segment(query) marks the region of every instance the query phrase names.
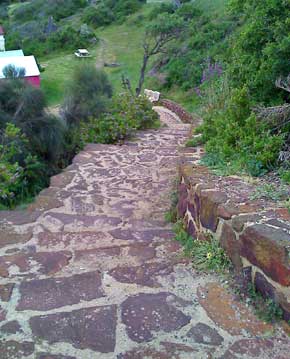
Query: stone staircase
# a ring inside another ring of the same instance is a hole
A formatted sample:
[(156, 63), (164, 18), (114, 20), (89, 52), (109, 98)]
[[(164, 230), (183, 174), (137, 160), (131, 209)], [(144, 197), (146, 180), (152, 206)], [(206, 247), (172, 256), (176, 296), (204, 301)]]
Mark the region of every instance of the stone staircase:
[(0, 212), (0, 359), (28, 358), (47, 359), (136, 359), (237, 358), (288, 359), (290, 340), (282, 330), (258, 320), (248, 307), (236, 299), (219, 276), (196, 273), (189, 260), (182, 255), (182, 250), (174, 239), (171, 225), (165, 222), (164, 215), (169, 208), (172, 183), (176, 177), (180, 153), (191, 151), (182, 147), (188, 136), (191, 125), (181, 123), (177, 116), (162, 107), (155, 107), (164, 126), (158, 130), (139, 132), (135, 141), (127, 142), (121, 146), (113, 146), (96, 144), (88, 145), (64, 172), (52, 178), (50, 187), (40, 193), (35, 202), (26, 211)]

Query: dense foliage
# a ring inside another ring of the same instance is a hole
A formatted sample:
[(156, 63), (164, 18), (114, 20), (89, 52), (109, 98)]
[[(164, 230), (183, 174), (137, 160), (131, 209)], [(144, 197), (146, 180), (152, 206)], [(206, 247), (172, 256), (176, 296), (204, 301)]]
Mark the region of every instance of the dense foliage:
[(83, 45), (89, 41), (93, 41), (95, 37), (93, 33), (83, 33), (80, 26), (76, 27), (65, 21), (64, 20), (87, 6), (87, 0), (48, 0), (36, 0), (24, 3), (18, 2), (9, 9), (8, 4), (0, 6), (3, 12), (5, 8), (8, 16), (5, 17), (4, 25), (6, 30), (6, 43), (8, 49), (22, 48), (27, 54), (32, 53), (36, 55), (44, 54), (60, 48), (72, 49)]
[[(166, 73), (166, 82), (164, 86), (169, 89), (177, 85), (190, 92), (193, 101), (200, 109), (204, 122), (200, 129), (207, 150), (206, 163), (221, 169), (223, 173), (245, 172), (258, 176), (283, 164), (278, 160), (282, 150), (289, 147), (289, 117), (281, 125), (277, 125), (279, 111), (272, 111), (272, 121), (267, 121), (263, 115), (268, 111), (257, 112), (256, 107), (277, 105), (289, 100), (289, 92), (283, 91), (275, 85), (277, 79), (285, 77), (289, 74), (290, 64), (290, 24), (289, 20), (290, 4), (288, 0), (243, 0), (228, 0), (227, 11), (220, 16), (205, 13), (193, 2), (183, 2), (179, 8), (161, 4), (160, 12), (174, 13), (183, 20), (185, 29), (179, 39), (168, 47), (166, 52), (155, 65), (158, 70)], [(286, 169), (290, 162), (284, 161), (283, 165)], [(154, 19), (156, 12), (151, 14)]]
[(92, 5), (86, 8), (83, 14), (83, 21), (88, 24), (97, 27), (108, 25), (114, 22), (123, 22), (127, 16), (133, 14), (142, 7), (142, 3), (146, 3), (146, 0), (105, 0), (99, 3), (98, 1), (96, 5)]
[(18, 202), (34, 195), (42, 188), (48, 184), (49, 176), (53, 174), (57, 171), (59, 161), (63, 151), (64, 135), (64, 125), (59, 119), (47, 114), (44, 110), (45, 102), (42, 92), (19, 80), (14, 79), (0, 82), (0, 198), (0, 205), (13, 206)]
[[(47, 54), (57, 50), (71, 50), (86, 47), (97, 42), (98, 40), (94, 32), (95, 28), (100, 26), (107, 25), (115, 21), (122, 22), (129, 15), (137, 11), (145, 1), (143, 0), (106, 0), (92, 4), (86, 0), (35, 0), (27, 2), (17, 1), (9, 8), (10, 2), (8, 1), (0, 6), (0, 21), (5, 27), (7, 33), (6, 40), (8, 49), (22, 48), (26, 54), (32, 54), (39, 56)], [(74, 22), (74, 17), (77, 17)]]
[(95, 66), (86, 63), (76, 67), (76, 68), (67, 86), (67, 92), (65, 102), (63, 108), (65, 120), (71, 125), (78, 125), (81, 120), (86, 120), (90, 117), (95, 116), (99, 117), (105, 111), (108, 106), (109, 100), (112, 96), (112, 88), (107, 76), (104, 72), (97, 70)]
[(151, 128), (155, 128), (159, 126), (158, 114), (152, 111), (152, 106), (145, 96), (135, 97), (128, 93), (124, 93), (115, 97), (111, 105), (111, 108), (98, 118), (91, 117), (87, 122), (81, 124), (81, 141), (85, 143), (91, 142), (108, 143), (113, 143), (117, 141), (122, 141), (133, 135), (136, 130)]
[(290, 21), (289, 17), (290, 11), (290, 2), (287, 0), (267, 0), (263, 1), (255, 0), (247, 0), (243, 1), (231, 0), (229, 9), (234, 16), (239, 17), (241, 25), (231, 40), (231, 55), (229, 63), (229, 72), (234, 86), (247, 86), (251, 92), (251, 96), (260, 101), (271, 103), (278, 97), (279, 93), (275, 87), (275, 82), (278, 77), (288, 75), (290, 67)]

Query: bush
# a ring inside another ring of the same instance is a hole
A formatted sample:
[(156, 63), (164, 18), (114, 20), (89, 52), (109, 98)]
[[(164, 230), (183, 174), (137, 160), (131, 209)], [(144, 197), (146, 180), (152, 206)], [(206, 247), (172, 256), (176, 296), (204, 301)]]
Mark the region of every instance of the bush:
[(49, 36), (47, 40), (47, 44), (46, 48), (50, 51), (54, 51), (61, 48), (64, 49), (71, 49), (71, 50), (79, 48), (83, 48), (87, 46), (88, 42), (95, 38), (94, 33), (86, 26), (87, 31), (83, 31), (85, 23), (80, 29), (75, 29), (75, 27), (69, 25), (61, 27), (58, 31), (54, 32)]
[(96, 5), (92, 5), (86, 8), (83, 14), (82, 20), (95, 27), (105, 26), (110, 24), (115, 21), (117, 21), (120, 23), (124, 21), (127, 16), (132, 14), (139, 10), (141, 6), (145, 1), (139, 0), (106, 0)]
[(60, 119), (46, 114), (45, 109), (45, 101), (41, 90), (35, 88), (20, 80), (6, 80), (0, 82), (0, 203), (2, 208), (4, 206), (13, 207), (24, 200), (33, 196), (48, 184), (50, 176), (58, 172), (62, 164), (65, 150), (65, 134), (66, 128)]
[(115, 17), (113, 11), (108, 7), (104, 4), (103, 3), (97, 6), (90, 6), (86, 8), (84, 12), (82, 17), (83, 21), (97, 28), (97, 27), (104, 26), (111, 24), (115, 19)]
[(231, 41), (231, 52), (229, 60), (229, 70), (234, 86), (241, 86), (246, 85), (250, 90), (252, 95), (256, 100), (271, 103), (275, 101), (279, 96), (279, 92), (275, 87), (275, 81), (279, 76), (288, 75), (289, 71), (290, 43), (290, 38), (289, 34), (290, 28), (289, 16), (290, 10), (290, 5), (289, 1), (272, 0), (263, 1), (255, 0), (247, 0), (241, 1), (235, 0), (231, 0), (230, 5), (230, 9), (233, 14), (241, 19), (242, 25), (240, 29), (234, 35)]
[(53, 16), (55, 20), (59, 20), (65, 18), (74, 14), (78, 10), (85, 7), (87, 4), (87, 0), (34, 0), (34, 1), (22, 4), (22, 5), (17, 7), (13, 12), (12, 16), (14, 20), (21, 21), (23, 23), (34, 19), (40, 16), (45, 17)]
[(222, 21), (217, 20), (205, 15), (195, 4), (190, 3), (186, 3), (177, 10), (176, 14), (181, 18), (185, 25), (185, 29), (180, 40), (168, 49), (168, 63), (163, 67), (167, 74), (167, 81), (166, 86), (170, 88), (175, 85), (181, 86), (183, 90), (194, 89), (200, 85), (203, 73), (208, 65), (210, 59), (212, 63), (225, 62), (227, 58), (228, 46), (229, 40), (236, 27), (236, 23), (233, 18), (229, 18), (225, 17)]
[(97, 70), (93, 64), (82, 64), (76, 68), (71, 80), (67, 87), (67, 93), (63, 109), (65, 118), (69, 126), (78, 125), (82, 121), (86, 121), (90, 118), (97, 118), (107, 110), (112, 93), (112, 87), (107, 76), (103, 71)]
[(255, 114), (251, 113), (251, 102), (247, 88), (232, 90), (230, 97), (225, 100), (223, 109), (219, 106), (214, 106), (204, 115), (204, 122), (201, 128), (203, 140), (206, 142), (206, 150), (209, 156), (204, 160), (212, 166), (234, 166), (234, 172), (239, 171), (249, 173), (254, 176), (262, 175), (276, 164), (279, 152), (283, 143), (283, 136), (278, 134), (272, 134), (266, 124), (257, 120)]
[(153, 112), (151, 103), (144, 97), (134, 97), (128, 94), (122, 94), (113, 99), (110, 111), (102, 115), (98, 118), (94, 118), (81, 124), (81, 135), (82, 143), (96, 142), (103, 143), (113, 143), (124, 140), (132, 135), (137, 130), (150, 128), (159, 126), (158, 114), (154, 110)]
[(57, 167), (57, 163), (63, 152), (65, 127), (63, 122), (58, 118), (46, 114), (45, 110), (46, 104), (42, 91), (20, 80), (11, 80), (0, 82), (0, 113), (1, 117), (0, 124), (0, 130), (5, 128), (8, 123), (13, 123), (19, 128), (29, 141), (31, 151), (39, 156), (46, 162), (54, 163)]
[(120, 94), (115, 100), (115, 107), (116, 111), (120, 113), (127, 118), (130, 123), (131, 123), (131, 127), (137, 130), (150, 128), (158, 126), (159, 122), (159, 118), (156, 112), (152, 110), (152, 105), (145, 96), (141, 96), (135, 97), (128, 94)]
[(117, 113), (107, 113), (96, 119), (91, 119), (87, 122), (81, 124), (81, 143), (85, 144), (88, 143), (95, 143), (112, 144), (119, 141), (122, 141), (131, 135), (134, 129), (130, 125), (128, 119), (121, 114)]
[(1, 207), (13, 207), (18, 203), (28, 197), (33, 196), (47, 184), (47, 178), (45, 175), (45, 169), (37, 157), (31, 154), (29, 150), (29, 142), (25, 135), (22, 134), (20, 129), (12, 124), (7, 124), (0, 137), (0, 203)]

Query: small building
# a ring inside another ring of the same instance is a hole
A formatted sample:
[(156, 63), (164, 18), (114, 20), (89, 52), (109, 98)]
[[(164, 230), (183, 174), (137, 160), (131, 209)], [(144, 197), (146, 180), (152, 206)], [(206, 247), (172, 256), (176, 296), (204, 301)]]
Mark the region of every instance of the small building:
[(5, 51), (5, 33), (3, 28), (0, 24), (0, 52)]
[(21, 55), (22, 50), (16, 50), (16, 56), (8, 56), (7, 53), (13, 54), (14, 51), (9, 51), (0, 53), (0, 79), (5, 79), (3, 72), (4, 68), (9, 65), (13, 65), (18, 68), (24, 68), (25, 72), (24, 79), (34, 87), (40, 87), (40, 72), (34, 56), (27, 56)]

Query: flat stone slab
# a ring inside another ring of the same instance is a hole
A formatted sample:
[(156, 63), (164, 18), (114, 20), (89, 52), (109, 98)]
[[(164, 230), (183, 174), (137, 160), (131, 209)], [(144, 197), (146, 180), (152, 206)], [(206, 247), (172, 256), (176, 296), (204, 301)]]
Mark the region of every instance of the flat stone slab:
[(284, 359), (289, 358), (289, 341), (283, 340), (278, 341), (271, 339), (256, 338), (254, 339), (242, 339), (235, 342), (226, 352), (220, 359), (240, 359), (244, 358), (269, 359)]
[(198, 294), (199, 302), (203, 307), (209, 317), (218, 325), (233, 335), (242, 335), (245, 331), (254, 336), (264, 334), (273, 330), (272, 326), (257, 319), (245, 304), (238, 301), (233, 298), (233, 295), (226, 291), (226, 290), (216, 283), (210, 283), (205, 287), (198, 287)]
[(174, 305), (179, 299), (169, 293), (147, 294), (143, 293), (129, 298), (122, 304), (122, 321), (126, 326), (126, 330), (130, 339), (139, 343), (151, 341), (159, 331), (169, 333), (178, 330), (189, 323), (191, 319), (190, 317), (186, 315)]
[(78, 359), (75, 357), (64, 355), (59, 355), (51, 354), (41, 353), (43, 354), (38, 354), (37, 359)]
[(15, 321), (8, 322), (2, 326), (0, 328), (0, 332), (7, 334), (14, 334), (22, 332), (22, 330), (20, 324), (19, 325), (18, 321), (14, 320)]
[(188, 346), (184, 344), (180, 344), (172, 342), (161, 342), (158, 349), (149, 346), (143, 347), (139, 347), (118, 355), (116, 359), (142, 359), (146, 358), (155, 359), (168, 359), (177, 358), (175, 359), (189, 358), (187, 359), (194, 358), (197, 354), (197, 350)]
[(23, 253), (5, 256), (0, 257), (0, 276), (5, 277), (23, 276), (28, 277), (32, 277), (37, 275), (35, 274), (41, 274), (52, 275), (60, 271), (63, 267), (67, 265), (72, 256), (71, 252), (63, 251), (57, 252), (45, 252), (26, 254), (28, 253)]
[(10, 340), (6, 341), (2, 340), (0, 342), (0, 355), (1, 359), (20, 359), (25, 358), (31, 355), (34, 351), (34, 344), (35, 343), (26, 341), (27, 342), (18, 342), (14, 340)]
[(8, 302), (10, 300), (14, 286), (14, 283), (9, 283), (5, 285), (0, 285), (0, 297), (1, 301), (6, 302)]
[(147, 263), (137, 267), (118, 267), (110, 271), (110, 275), (114, 277), (118, 281), (124, 283), (129, 283), (133, 284), (133, 283), (145, 286), (159, 286), (158, 281), (158, 276), (164, 276), (169, 274), (173, 272), (173, 265), (170, 263)]
[(103, 293), (101, 276), (99, 272), (88, 272), (90, 273), (79, 274), (65, 278), (51, 278), (47, 279), (22, 282), (19, 289), (21, 297), (17, 307), (17, 311), (31, 310), (46, 311), (65, 306), (79, 303), (82, 301), (89, 301), (93, 299), (99, 298), (104, 296), (104, 291)]
[(190, 329), (187, 334), (187, 337), (191, 339), (195, 342), (201, 344), (209, 345), (218, 346), (222, 344), (224, 340), (222, 336), (220, 335), (216, 329), (209, 326), (203, 323), (198, 323)]
[(77, 310), (74, 311), (49, 315), (34, 317), (30, 318), (30, 324), (33, 335), (46, 341), (51, 344), (61, 342), (69, 343), (74, 347), (78, 349), (88, 349), (102, 353), (109, 353), (114, 351), (116, 342), (116, 332), (117, 310), (116, 306), (106, 306), (104, 307), (96, 307)]

